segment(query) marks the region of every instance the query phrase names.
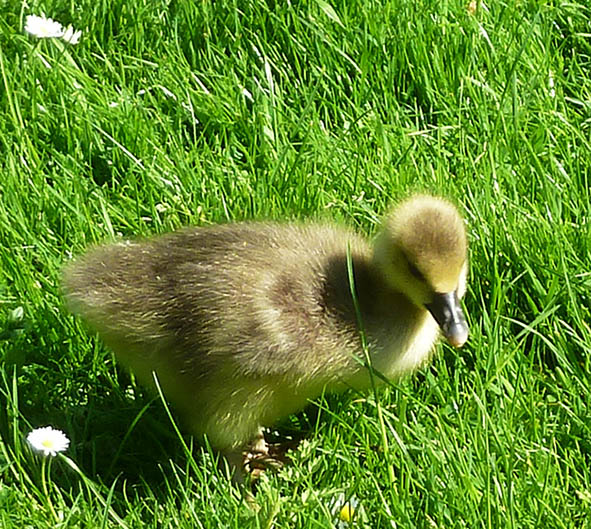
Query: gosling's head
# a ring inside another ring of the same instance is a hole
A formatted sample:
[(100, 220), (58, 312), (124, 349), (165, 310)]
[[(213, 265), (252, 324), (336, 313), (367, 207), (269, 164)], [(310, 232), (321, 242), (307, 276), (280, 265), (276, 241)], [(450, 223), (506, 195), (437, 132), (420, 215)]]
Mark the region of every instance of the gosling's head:
[(375, 245), (374, 260), (384, 279), (393, 289), (406, 295), (415, 305), (426, 308), (433, 316), (452, 345), (459, 347), (464, 344), (468, 336), (468, 327), (459, 300), (465, 294), (467, 274), (467, 242), (464, 224), (456, 208), (446, 200), (426, 195), (417, 195), (402, 202), (386, 217)]

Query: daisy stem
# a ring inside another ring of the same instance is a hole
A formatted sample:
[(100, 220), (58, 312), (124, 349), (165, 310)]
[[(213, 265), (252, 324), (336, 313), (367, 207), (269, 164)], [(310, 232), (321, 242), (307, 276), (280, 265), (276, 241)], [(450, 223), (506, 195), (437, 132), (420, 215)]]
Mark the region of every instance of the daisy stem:
[(59, 519), (55, 510), (53, 506), (49, 492), (47, 483), (50, 478), (50, 472), (51, 460), (47, 457), (43, 457), (42, 464), (41, 472), (42, 488), (50, 510), (56, 522), (59, 522)]

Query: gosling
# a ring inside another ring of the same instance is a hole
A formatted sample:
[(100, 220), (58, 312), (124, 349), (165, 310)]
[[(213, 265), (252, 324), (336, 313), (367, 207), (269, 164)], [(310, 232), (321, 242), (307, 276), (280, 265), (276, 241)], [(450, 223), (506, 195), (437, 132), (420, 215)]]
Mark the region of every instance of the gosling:
[(454, 205), (440, 198), (420, 194), (403, 201), (387, 215), (373, 246), (355, 232), (337, 225), (314, 223), (293, 224), (247, 222), (207, 227), (194, 227), (141, 241), (131, 241), (96, 247), (66, 267), (62, 286), (70, 309), (88, 322), (114, 352), (121, 363), (133, 371), (141, 383), (153, 387), (155, 376), (165, 395), (180, 414), (191, 434), (206, 436), (211, 445), (223, 453), (235, 453), (260, 439), (261, 428), (301, 409), (324, 391), (340, 392), (350, 388), (361, 390), (371, 387), (371, 374), (366, 364), (359, 331), (362, 327), (372, 368), (387, 377), (401, 377), (428, 361), (440, 331), (453, 346), (463, 346), (469, 332), (459, 300), (465, 293), (467, 274), (467, 240), (463, 221)]

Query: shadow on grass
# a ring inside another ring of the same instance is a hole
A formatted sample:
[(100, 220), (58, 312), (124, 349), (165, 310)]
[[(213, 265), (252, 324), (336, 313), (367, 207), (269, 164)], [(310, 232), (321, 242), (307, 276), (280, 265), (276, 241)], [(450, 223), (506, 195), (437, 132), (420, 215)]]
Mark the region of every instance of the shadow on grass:
[[(171, 412), (183, 437), (178, 436), (161, 399), (132, 384), (132, 378), (125, 372), (118, 372), (118, 379), (122, 388), (128, 388), (127, 394), (112, 387), (99, 387), (83, 397), (84, 405), (71, 403), (58, 406), (48, 406), (43, 400), (39, 401), (39, 386), (31, 392), (29, 383), (18, 387), (22, 375), (21, 368), (4, 377), (0, 394), (0, 436), (10, 445), (18, 443), (28, 452), (25, 439), (27, 432), (34, 428), (50, 425), (63, 431), (71, 441), (65, 455), (71, 459), (88, 479), (113, 489), (117, 495), (131, 488), (150, 491), (151, 496), (166, 498), (169, 493), (167, 489), (176, 479), (175, 473), (180, 469), (188, 470), (194, 463), (208, 482), (217, 475), (226, 480), (223, 465), (218, 465), (218, 456), (205, 446), (202, 441), (189, 435), (183, 427), (182, 421)], [(270, 443), (294, 449), (301, 439), (311, 436), (318, 412), (316, 406), (309, 406), (304, 412), (291, 417), (265, 434)], [(80, 489), (81, 479), (67, 465), (53, 464), (52, 469), (52, 481), (63, 491), (67, 491), (74, 497)], [(21, 438), (14, 438), (15, 422)], [(135, 395), (130, 395), (130, 387), (134, 387)], [(15, 410), (15, 404), (19, 407), (16, 415), (10, 410)], [(32, 477), (36, 473), (32, 465), (31, 469)]]

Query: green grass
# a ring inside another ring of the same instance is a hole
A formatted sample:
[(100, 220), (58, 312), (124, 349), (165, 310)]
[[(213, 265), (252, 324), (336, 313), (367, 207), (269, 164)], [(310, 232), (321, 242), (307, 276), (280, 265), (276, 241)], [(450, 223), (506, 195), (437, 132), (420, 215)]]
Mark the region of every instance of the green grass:
[[(357, 498), (361, 506), (354, 528), (591, 528), (591, 331), (590, 324), (591, 258), (591, 10), (586, 1), (489, 1), (471, 14), (464, 0), (227, 1), (33, 1), (23, 6), (0, 0), (0, 408), (0, 527), (330, 528), (337, 525), (331, 507), (339, 493)], [(304, 434), (307, 440), (292, 454), (293, 464), (261, 481), (253, 508), (248, 507), (213, 463), (211, 454), (176, 434), (162, 402), (143, 391), (96, 338), (65, 311), (58, 289), (62, 262), (91, 244), (116, 237), (166, 232), (180, 226), (250, 218), (334, 217), (370, 234), (389, 203), (415, 190), (430, 190), (456, 199), (469, 223), (472, 277), (465, 303), (473, 334), (460, 352), (443, 345), (431, 366), (372, 395), (329, 396), (281, 425), (281, 435)], [(85, 31), (78, 46), (36, 40), (22, 32), (24, 16), (41, 12)], [(23, 442), (30, 429), (48, 424), (64, 430), (72, 441), (66, 454), (44, 463)], [(388, 443), (383, 443), (376, 403), (380, 402)]]

